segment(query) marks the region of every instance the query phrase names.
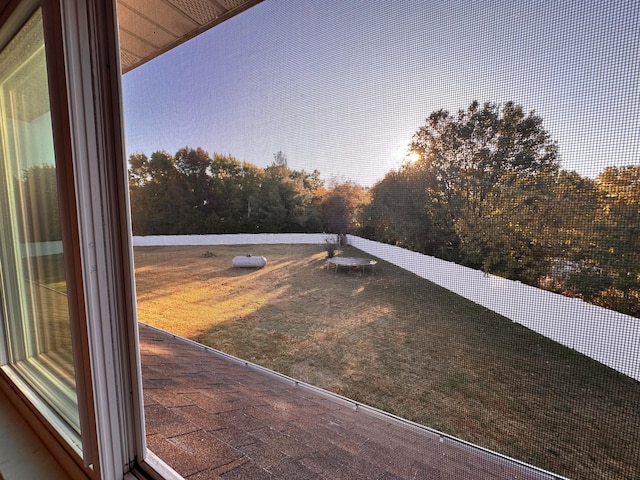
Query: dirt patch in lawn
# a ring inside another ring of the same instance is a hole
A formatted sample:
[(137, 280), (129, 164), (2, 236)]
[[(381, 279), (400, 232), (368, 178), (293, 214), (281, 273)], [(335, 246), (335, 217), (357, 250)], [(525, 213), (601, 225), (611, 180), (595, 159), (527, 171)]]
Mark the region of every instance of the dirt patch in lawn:
[[(141, 247), (135, 249), (139, 320), (420, 423), (555, 472), (576, 479), (608, 478), (635, 479), (640, 463), (640, 383), (633, 380), (406, 271), (380, 260), (373, 273), (326, 271), (323, 246), (263, 245), (259, 246)], [(232, 257), (249, 253), (268, 257), (265, 269), (232, 269)], [(350, 247), (345, 247), (342, 256), (368, 256)]]

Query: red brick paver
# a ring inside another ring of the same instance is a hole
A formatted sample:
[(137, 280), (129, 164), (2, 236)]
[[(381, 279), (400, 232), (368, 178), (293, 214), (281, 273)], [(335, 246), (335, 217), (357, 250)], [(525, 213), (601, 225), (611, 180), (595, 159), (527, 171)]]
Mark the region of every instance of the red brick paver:
[(395, 419), (369, 408), (358, 406), (338, 397), (276, 375), (147, 326), (140, 325), (140, 342), (148, 448), (188, 480), (229, 479), (350, 479), (402, 480), (417, 479), (539, 480), (556, 478), (412, 424)]

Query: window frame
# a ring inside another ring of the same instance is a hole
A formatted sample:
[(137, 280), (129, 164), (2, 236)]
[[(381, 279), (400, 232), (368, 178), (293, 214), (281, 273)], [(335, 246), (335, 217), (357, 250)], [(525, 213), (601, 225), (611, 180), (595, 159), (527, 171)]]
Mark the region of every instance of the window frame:
[(144, 421), (132, 263), (132, 252), (128, 214), (127, 177), (122, 128), (119, 50), (117, 46), (115, 2), (108, 0), (81, 2), (61, 0), (59, 14), (62, 49), (56, 49), (65, 67), (70, 125), (70, 149), (72, 153), (77, 203), (76, 222), (78, 233), (81, 264), (79, 273), (83, 273), (84, 303), (87, 314), (84, 324), (85, 357), (80, 363), (91, 366), (90, 379), (94, 402), (94, 414), (90, 420), (95, 429), (99, 478), (121, 478), (145, 456)]
[(141, 373), (135, 301), (127, 174), (123, 137), (120, 64), (115, 0), (92, 0), (85, 2), (70, 0), (14, 0), (0, 9), (0, 43), (5, 37), (12, 38), (23, 22), (38, 7), (42, 7), (55, 155), (61, 159), (57, 174), (65, 237), (70, 253), (67, 267), (76, 375), (76, 387), (80, 405), (82, 457), (52, 425), (52, 420), (33, 407), (36, 399), (26, 394), (15, 382), (20, 380), (0, 373), (0, 386), (34, 430), (73, 478), (132, 478), (133, 472), (138, 476), (156, 478), (181, 478), (174, 471), (146, 449)]
[[(60, 430), (67, 432), (80, 451), (79, 422), (79, 406), (75, 389), (75, 373), (63, 367), (73, 360), (71, 352), (66, 360), (56, 357), (55, 350), (60, 346), (51, 344), (48, 339), (52, 317), (45, 314), (46, 305), (37, 306), (41, 295), (25, 285), (26, 280), (33, 277), (35, 265), (38, 261), (23, 249), (22, 242), (29, 242), (27, 222), (32, 216), (14, 208), (25, 203), (25, 191), (20, 187), (12, 184), (13, 178), (20, 175), (20, 170), (27, 167), (22, 163), (29, 155), (28, 146), (32, 141), (26, 142), (11, 138), (11, 132), (18, 129), (21, 120), (25, 121), (22, 135), (33, 135), (32, 121), (42, 122), (32, 117), (21, 119), (19, 114), (12, 122), (10, 111), (14, 102), (18, 103), (35, 101), (38, 105), (37, 118), (49, 117), (41, 127), (36, 129), (38, 135), (46, 135), (46, 142), (51, 141), (51, 156), (54, 152), (52, 120), (48, 91), (49, 76), (46, 67), (46, 52), (44, 44), (44, 25), (41, 8), (36, 8), (24, 19), (18, 18), (15, 24), (21, 26), (9, 42), (3, 41), (2, 45), (10, 50), (7, 60), (9, 68), (1, 80), (3, 117), (10, 128), (4, 131), (5, 153), (14, 150), (18, 157), (3, 156), (4, 181), (2, 204), (2, 219), (10, 226), (1, 233), (4, 264), (1, 272), (5, 296), (3, 304), (5, 352), (2, 368), (16, 374), (34, 389), (61, 417)], [(27, 78), (37, 75), (42, 96), (33, 93), (37, 91), (30, 87), (27, 94), (18, 92), (25, 79), (14, 81), (25, 68)], [(71, 342), (71, 312), (66, 294), (56, 296), (67, 315), (63, 315), (66, 341)], [(55, 203), (48, 214), (60, 217), (59, 205)], [(12, 98), (12, 91), (17, 88), (19, 98)], [(23, 266), (21, 256), (29, 260)], [(17, 196), (21, 198), (14, 204), (12, 200)], [(35, 210), (36, 217), (40, 219), (39, 212)], [(56, 196), (60, 184), (55, 188)], [(20, 230), (24, 236), (21, 241)], [(19, 220), (16, 215), (24, 218)]]
[[(80, 362), (83, 346), (82, 326), (85, 318), (82, 299), (81, 272), (79, 268), (79, 242), (73, 214), (76, 200), (73, 187), (72, 158), (68, 151), (69, 139), (68, 119), (64, 107), (66, 103), (64, 69), (57, 68), (60, 27), (55, 2), (42, 2), (34, 0), (13, 1), (6, 6), (0, 15), (0, 45), (5, 46), (25, 24), (35, 11), (41, 9), (51, 117), (51, 126), (54, 139), (54, 151), (56, 158), (56, 174), (62, 235), (65, 246), (65, 268), (68, 273), (67, 283), (68, 303), (73, 351), (79, 416), (82, 435), (79, 436), (64, 424), (32, 387), (26, 383), (16, 368), (9, 366), (3, 368), (1, 377), (3, 390), (36, 432), (47, 444), (68, 470), (85, 475), (94, 476), (94, 470), (91, 466), (95, 458), (95, 433), (90, 419), (93, 414), (93, 402), (91, 389), (86, 389), (86, 384), (91, 382), (88, 367)], [(3, 354), (3, 364), (8, 360), (8, 355)], [(3, 328), (1, 333), (5, 338), (8, 332)]]

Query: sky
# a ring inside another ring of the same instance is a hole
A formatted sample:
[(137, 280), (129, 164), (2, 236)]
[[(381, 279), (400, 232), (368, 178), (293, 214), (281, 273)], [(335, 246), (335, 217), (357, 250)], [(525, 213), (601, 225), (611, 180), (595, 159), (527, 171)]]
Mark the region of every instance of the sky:
[(127, 155), (164, 150), (172, 154), (182, 147), (202, 147), (210, 153), (228, 154), (261, 167), (269, 166), (278, 150), (285, 154), (292, 169), (311, 171), (318, 168), (323, 179), (350, 180), (369, 187), (407, 160), (407, 145), (430, 113), (443, 108), (453, 113), (475, 101), (503, 104), (510, 100), (541, 116), (544, 126), (558, 144), (561, 167), (594, 178), (605, 166), (640, 165), (640, 1), (500, 1), (336, 0), (306, 1), (267, 0), (123, 76), (123, 88)]

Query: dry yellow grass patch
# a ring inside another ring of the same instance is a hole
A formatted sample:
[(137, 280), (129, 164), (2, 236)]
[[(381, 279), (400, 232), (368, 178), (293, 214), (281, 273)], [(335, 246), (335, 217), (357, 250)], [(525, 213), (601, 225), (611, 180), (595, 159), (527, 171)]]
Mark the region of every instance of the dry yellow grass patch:
[[(268, 246), (150, 247), (135, 249), (139, 316), (140, 320), (292, 376), (572, 478), (634, 478), (640, 461), (640, 384), (431, 283), (384, 262), (378, 264), (375, 275), (326, 271), (323, 246)], [(267, 267), (259, 270), (231, 268), (232, 257), (249, 253), (268, 257)], [(365, 256), (362, 252), (346, 247), (345, 256)], [(216, 255), (209, 258), (201, 256), (208, 251)]]

